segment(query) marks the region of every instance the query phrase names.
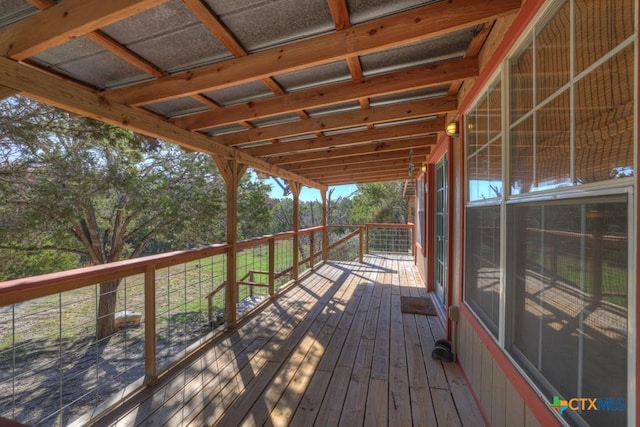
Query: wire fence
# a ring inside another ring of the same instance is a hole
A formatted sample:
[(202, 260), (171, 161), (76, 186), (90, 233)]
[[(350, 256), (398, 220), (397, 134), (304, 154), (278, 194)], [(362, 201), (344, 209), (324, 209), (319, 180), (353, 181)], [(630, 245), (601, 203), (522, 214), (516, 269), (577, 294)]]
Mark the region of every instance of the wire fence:
[(381, 253), (404, 254), (412, 254), (413, 248), (413, 229), (408, 227), (403, 228), (387, 226), (381, 227), (371, 225), (367, 227), (367, 249), (368, 253)]
[(248, 313), (261, 302), (269, 297), (269, 246), (267, 242), (238, 251), (236, 255), (236, 261), (237, 265), (236, 272), (238, 290), (237, 295), (236, 308), (238, 317), (240, 318)]
[[(298, 275), (305, 273), (321, 260), (325, 249), (329, 259), (336, 261), (355, 261), (362, 256), (364, 228), (360, 226), (331, 227), (328, 232), (328, 246), (323, 248), (324, 229), (320, 227), (277, 235), (239, 243), (236, 255), (237, 306), (226, 308), (228, 245), (215, 245), (204, 249), (160, 255), (29, 279), (26, 288), (23, 282), (4, 282), (0, 288), (5, 306), (0, 307), (0, 416), (35, 426), (66, 425), (88, 417), (122, 401), (156, 375), (169, 369), (224, 329), (229, 310), (235, 309), (238, 318), (242, 318), (258, 304), (279, 291), (294, 278), (294, 262), (298, 262)], [(372, 231), (375, 242), (392, 238), (394, 242), (374, 243), (373, 250), (407, 251), (406, 239), (410, 238), (410, 230)]]
[(136, 276), (121, 279), (117, 289), (100, 294), (100, 285), (94, 285), (0, 308), (0, 415), (17, 420), (28, 425), (65, 425), (82, 414), (93, 409), (115, 393), (144, 376), (144, 334), (139, 327), (117, 329), (107, 336), (96, 338), (96, 325), (98, 318), (98, 300), (117, 296), (117, 302), (113, 313), (136, 312), (144, 314), (144, 307), (137, 295), (140, 291), (140, 279)]
[(329, 245), (328, 256), (330, 260), (337, 261), (354, 261), (358, 259), (360, 254), (360, 241), (361, 237), (359, 229), (361, 227), (353, 227), (349, 228), (345, 227), (336, 227), (329, 230)]
[(187, 354), (190, 346), (201, 342), (211, 331), (222, 327), (225, 309), (225, 292), (223, 287), (213, 295), (211, 295), (226, 279), (226, 255), (223, 254), (165, 268), (156, 272), (156, 358), (159, 370), (165, 369)]

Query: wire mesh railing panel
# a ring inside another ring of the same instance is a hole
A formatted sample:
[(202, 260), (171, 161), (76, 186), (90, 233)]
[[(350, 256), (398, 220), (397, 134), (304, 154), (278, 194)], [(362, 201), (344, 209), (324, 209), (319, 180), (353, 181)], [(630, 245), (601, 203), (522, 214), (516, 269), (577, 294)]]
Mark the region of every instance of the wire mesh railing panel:
[(293, 258), (293, 237), (276, 240), (274, 247), (275, 255), (274, 259), (275, 263), (274, 267), (275, 275), (275, 281), (274, 285), (276, 292), (283, 285), (292, 280)]
[(216, 328), (222, 326), (223, 320), (219, 317), (224, 313), (225, 300), (223, 284), (226, 278), (226, 255), (218, 255), (161, 269), (156, 272), (156, 357), (159, 370), (165, 369), (179, 358), (185, 356), (189, 347), (200, 342)]
[(312, 245), (313, 233), (306, 233), (308, 234), (299, 235), (298, 237), (299, 267), (298, 273), (301, 274), (309, 270), (310, 266)]
[(413, 242), (412, 228), (388, 228), (368, 227), (367, 237), (368, 241), (367, 248), (369, 253), (381, 253), (404, 254), (412, 254)]
[[(333, 229), (329, 233), (329, 240), (331, 243), (328, 252), (328, 259), (335, 261), (353, 261), (358, 259), (360, 252), (360, 237), (358, 233), (354, 233), (351, 230)], [(345, 239), (345, 240), (331, 248), (331, 245), (331, 244), (341, 242), (339, 241)], [(345, 238), (351, 233), (349, 233), (351, 231), (352, 236), (346, 239)]]
[(144, 334), (138, 323), (126, 325), (116, 322), (124, 311), (144, 312), (143, 302), (144, 294), (138, 283), (144, 283), (144, 278), (132, 276), (104, 285), (93, 285), (0, 308), (0, 415), (30, 425), (65, 425), (84, 414), (93, 410), (123, 388), (144, 376)]
[(238, 288), (237, 313), (239, 319), (262, 301), (269, 296), (269, 291), (268, 287), (269, 279), (269, 246), (267, 242), (263, 244), (257, 245), (238, 251), (236, 255), (237, 266), (236, 271), (237, 284)]

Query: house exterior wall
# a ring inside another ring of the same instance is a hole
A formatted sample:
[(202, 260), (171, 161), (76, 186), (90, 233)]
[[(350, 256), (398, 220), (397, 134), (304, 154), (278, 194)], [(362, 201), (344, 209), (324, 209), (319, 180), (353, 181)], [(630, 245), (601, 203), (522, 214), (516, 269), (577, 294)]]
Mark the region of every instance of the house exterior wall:
[[(558, 425), (572, 421), (560, 417), (551, 407), (549, 400), (517, 362), (507, 349), (509, 338), (503, 330), (510, 331), (510, 326), (501, 324), (499, 333), (492, 333), (465, 300), (465, 225), (465, 211), (467, 204), (465, 140), (463, 135), (451, 141), (445, 135), (441, 138), (434, 152), (444, 144), (452, 143), (449, 150), (450, 166), (454, 172), (450, 184), (452, 199), (452, 220), (454, 224), (450, 238), (449, 257), (451, 304), (459, 308), (458, 320), (448, 324), (450, 338), (454, 341), (459, 363), (462, 367), (482, 409), (487, 423), (493, 426), (521, 425), (525, 426)], [(537, 0), (525, 0), (519, 15), (501, 18), (495, 25), (480, 54), (481, 74), (472, 84), (463, 85), (459, 94), (461, 117), (447, 117), (451, 120), (459, 120), (464, 124), (466, 113), (472, 108), (474, 100), (487, 88), (507, 55), (511, 52), (523, 33), (542, 16), (540, 11), (548, 9), (553, 1)], [(637, 259), (637, 215), (630, 213), (629, 242), (630, 260), (628, 272), (631, 278), (629, 282), (627, 328), (630, 332), (627, 343), (628, 372), (636, 378), (630, 382), (638, 384), (637, 340), (635, 335), (638, 328), (638, 293), (634, 290), (638, 273), (631, 258)], [(634, 79), (636, 95), (634, 103), (634, 143), (636, 171), (638, 166), (638, 113), (637, 100), (638, 86), (637, 75)], [(635, 389), (630, 388), (633, 393), (626, 396), (628, 420), (640, 420), (635, 400)], [(416, 259), (422, 278), (430, 278), (428, 252), (426, 258), (418, 252)], [(639, 207), (640, 201), (633, 194), (637, 187), (635, 179), (626, 181), (631, 188), (628, 203)], [(638, 44), (635, 40), (634, 69), (637, 73)], [(503, 323), (513, 321), (503, 310), (500, 314)], [(636, 24), (635, 36), (637, 37), (638, 2), (634, 1)], [(505, 298), (504, 283), (508, 278), (502, 277), (501, 298)], [(428, 206), (425, 213), (428, 218), (432, 207)], [(502, 252), (507, 249), (502, 242)], [(503, 205), (502, 213), (508, 212)], [(433, 226), (427, 220), (428, 228)], [(594, 197), (588, 194), (583, 197)]]

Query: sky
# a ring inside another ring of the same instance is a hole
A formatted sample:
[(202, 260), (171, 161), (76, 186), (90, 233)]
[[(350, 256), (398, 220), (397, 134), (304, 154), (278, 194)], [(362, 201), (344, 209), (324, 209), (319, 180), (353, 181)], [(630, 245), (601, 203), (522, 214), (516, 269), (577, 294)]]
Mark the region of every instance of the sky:
[[(335, 188), (332, 194), (332, 200), (338, 199), (340, 197), (349, 197), (357, 188), (355, 184), (351, 184), (349, 185), (331, 186), (329, 189)], [(300, 202), (311, 201), (321, 201), (321, 194), (319, 190), (303, 186), (300, 193)], [(270, 185), (272, 189), (270, 195), (273, 198), (283, 198), (283, 189), (275, 182), (273, 178), (270, 178), (264, 181), (266, 184)]]

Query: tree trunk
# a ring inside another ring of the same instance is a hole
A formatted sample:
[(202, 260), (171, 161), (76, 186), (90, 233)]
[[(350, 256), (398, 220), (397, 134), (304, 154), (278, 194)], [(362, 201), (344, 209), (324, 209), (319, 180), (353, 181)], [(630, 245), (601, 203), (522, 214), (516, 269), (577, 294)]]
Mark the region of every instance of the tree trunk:
[(115, 332), (115, 323), (114, 318), (117, 299), (117, 291), (120, 281), (118, 280), (112, 280), (114, 281), (105, 282), (100, 284), (100, 292), (98, 304), (98, 313), (96, 325), (96, 339), (100, 340), (109, 336)]

